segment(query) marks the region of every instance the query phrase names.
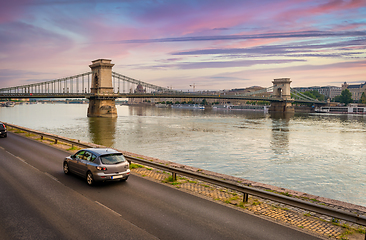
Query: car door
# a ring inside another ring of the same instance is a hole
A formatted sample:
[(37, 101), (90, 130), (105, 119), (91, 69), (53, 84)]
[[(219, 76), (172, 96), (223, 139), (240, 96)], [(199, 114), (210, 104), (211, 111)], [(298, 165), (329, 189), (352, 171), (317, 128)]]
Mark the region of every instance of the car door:
[(74, 158), (69, 162), (73, 164), (70, 164), (71, 171), (77, 174), (81, 175), (83, 174), (82, 169), (82, 161), (84, 158), (85, 150), (82, 150), (78, 152), (74, 155)]
[(89, 166), (92, 161), (93, 154), (91, 152), (87, 151), (85, 151), (83, 158), (84, 159), (80, 159), (79, 164), (79, 168), (82, 175), (86, 175), (87, 172), (89, 168)]

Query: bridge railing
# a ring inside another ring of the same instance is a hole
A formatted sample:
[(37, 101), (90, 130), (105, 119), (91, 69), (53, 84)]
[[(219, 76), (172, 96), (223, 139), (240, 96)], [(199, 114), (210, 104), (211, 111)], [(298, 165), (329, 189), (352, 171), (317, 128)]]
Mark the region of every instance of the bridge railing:
[[(307, 211), (314, 212), (339, 219), (358, 224), (359, 225), (366, 226), (366, 216), (351, 212), (349, 212), (318, 204), (287, 196), (259, 189), (236, 182), (220, 179), (213, 177), (179, 168), (163, 165), (161, 164), (127, 155), (125, 155), (126, 159), (129, 161), (169, 172), (171, 172), (174, 179), (176, 180), (176, 176), (179, 175), (188, 177), (199, 180), (230, 189), (243, 193), (243, 201), (248, 201), (248, 195), (256, 196), (265, 199), (302, 209)], [(55, 143), (58, 141), (62, 141), (79, 147), (86, 148), (104, 147), (104, 146), (88, 143), (51, 134), (46, 133), (7, 123), (3, 123), (8, 127), (18, 129), (30, 133), (36, 134), (41, 136), (41, 138), (45, 137), (54, 139)]]

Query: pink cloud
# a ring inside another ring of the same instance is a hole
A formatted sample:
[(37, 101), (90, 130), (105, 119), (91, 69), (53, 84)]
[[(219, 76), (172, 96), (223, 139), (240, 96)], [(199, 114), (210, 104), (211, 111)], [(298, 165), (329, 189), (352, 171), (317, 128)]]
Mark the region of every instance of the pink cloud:
[(248, 48), (265, 45), (275, 43), (279, 41), (275, 39), (248, 39), (250, 40), (240, 41), (241, 42), (231, 44), (226, 46), (226, 48)]
[(314, 20), (308, 17), (314, 16), (318, 16), (324, 14), (335, 13), (339, 14), (341, 12), (346, 12), (344, 11), (366, 6), (366, 2), (362, 0), (353, 0), (349, 1), (341, 0), (333, 0), (321, 5), (314, 5), (312, 1), (299, 1), (304, 3), (300, 5), (296, 4), (292, 4), (294, 1), (290, 1), (288, 10), (284, 11), (279, 11), (279, 14), (275, 17), (278, 21), (285, 22), (287, 21), (290, 25), (294, 25), (296, 26), (300, 24), (306, 24), (310, 25)]

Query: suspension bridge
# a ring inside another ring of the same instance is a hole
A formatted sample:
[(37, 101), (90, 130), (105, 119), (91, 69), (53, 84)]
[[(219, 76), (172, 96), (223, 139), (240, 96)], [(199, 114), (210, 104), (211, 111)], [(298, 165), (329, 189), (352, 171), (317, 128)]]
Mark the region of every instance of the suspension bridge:
[[(273, 86), (257, 91), (241, 94), (232, 95), (225, 93), (215, 93), (207, 91), (191, 92), (185, 92), (159, 86), (141, 81), (112, 71), (113, 64), (108, 59), (99, 59), (94, 61), (89, 66), (92, 71), (76, 75), (48, 81), (5, 88), (0, 88), (0, 99), (39, 98), (84, 98), (89, 99), (89, 105), (88, 116), (116, 116), (115, 99), (120, 98), (181, 98), (204, 99), (217, 99), (248, 100), (267, 101), (271, 102), (271, 110), (282, 112), (292, 111), (292, 102), (316, 104), (322, 105), (327, 103), (309, 97), (289, 87), (291, 82), (289, 78), (274, 79)], [(291, 94), (297, 98), (295, 99), (291, 98)]]

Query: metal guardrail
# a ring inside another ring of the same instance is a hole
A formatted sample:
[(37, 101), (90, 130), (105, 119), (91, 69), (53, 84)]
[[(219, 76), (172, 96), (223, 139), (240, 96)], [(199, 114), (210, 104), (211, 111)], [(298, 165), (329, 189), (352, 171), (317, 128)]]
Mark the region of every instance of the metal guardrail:
[(19, 130), (34, 134), (39, 135), (41, 138), (42, 139), (45, 137), (52, 139), (53, 139), (55, 144), (57, 144), (59, 141), (62, 142), (66, 143), (71, 144), (72, 148), (75, 145), (83, 148), (87, 148), (100, 147), (100, 146), (95, 144), (84, 142), (79, 141), (81, 140), (74, 140), (63, 137), (53, 134), (45, 133), (40, 131), (34, 130), (28, 128), (22, 127), (15, 125), (3, 122), (7, 127), (15, 128)]
[(215, 178), (201, 174), (189, 171), (183, 169), (175, 168), (151, 162), (147, 160), (140, 159), (128, 156), (125, 156), (128, 160), (148, 166), (160, 169), (165, 171), (184, 176), (204, 181), (212, 184), (230, 189), (247, 194), (270, 200), (306, 210), (308, 211), (315, 212), (325, 215), (344, 220), (355, 223), (361, 225), (366, 226), (366, 216), (362, 216), (355, 214), (343, 211), (329, 207), (308, 202), (298, 199), (255, 188), (241, 184), (225, 180)]
[[(336, 209), (330, 207), (309, 202), (299, 199), (274, 193), (248, 186), (238, 183), (212, 177), (198, 173), (164, 165), (126, 155), (125, 156), (128, 161), (159, 169), (172, 173), (172, 177), (176, 179), (176, 174), (200, 180), (219, 186), (223, 187), (243, 193), (244, 197), (244, 201), (248, 199), (248, 194), (298, 208), (308, 211), (317, 213), (348, 221), (359, 225), (366, 226), (366, 216), (361, 215)], [(31, 133), (39, 135), (42, 137), (47, 137), (55, 140), (55, 142), (60, 141), (85, 148), (98, 147), (104, 147), (96, 144), (81, 142), (78, 140), (73, 140), (52, 134), (49, 134), (11, 124), (3, 123), (7, 126)]]

